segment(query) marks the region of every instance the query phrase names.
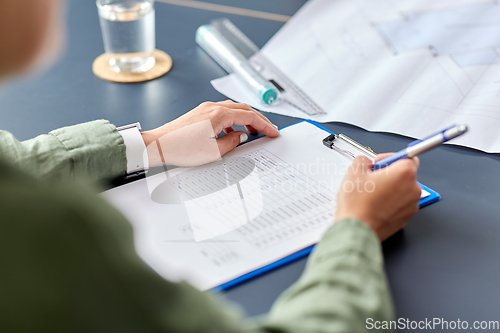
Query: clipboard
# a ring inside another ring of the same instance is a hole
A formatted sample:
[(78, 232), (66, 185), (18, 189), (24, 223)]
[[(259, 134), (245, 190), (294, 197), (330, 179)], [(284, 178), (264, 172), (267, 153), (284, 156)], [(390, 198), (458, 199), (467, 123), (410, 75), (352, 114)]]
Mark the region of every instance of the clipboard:
[[(215, 293), (225, 291), (250, 280), (288, 264), (308, 256), (312, 251), (316, 245), (313, 245), (296, 252), (281, 259), (245, 274), (210, 290), (210, 292)], [(307, 122), (325, 131), (327, 136), (323, 142), (326, 146), (325, 140), (330, 139), (330, 141), (334, 142), (334, 140), (342, 140), (346, 142), (354, 148), (360, 150), (364, 153), (371, 156), (375, 156), (375, 153), (371, 149), (360, 144), (344, 135), (334, 133), (316, 122), (311, 120), (303, 120), (303, 121), (287, 126), (279, 130), (304, 122)], [(419, 184), (423, 190), (427, 191), (430, 195), (424, 198), (419, 201), (420, 209), (434, 203), (440, 201), (442, 197), (439, 193), (420, 183)], [(341, 153), (345, 153), (347, 152), (334, 149)], [(248, 141), (249, 142), (259, 138), (256, 138)]]

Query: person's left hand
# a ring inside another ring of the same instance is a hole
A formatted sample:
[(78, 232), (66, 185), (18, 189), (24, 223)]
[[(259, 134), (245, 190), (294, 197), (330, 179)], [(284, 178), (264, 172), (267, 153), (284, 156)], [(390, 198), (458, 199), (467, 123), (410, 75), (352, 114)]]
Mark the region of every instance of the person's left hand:
[[(246, 141), (248, 137), (244, 131), (235, 131), (232, 126), (245, 126), (249, 133), (261, 132), (266, 136), (274, 138), (279, 136), (278, 128), (274, 125), (262, 114), (245, 104), (236, 103), (231, 101), (217, 102), (206, 102), (182, 116), (156, 129), (142, 133), (147, 149), (149, 157), (149, 163), (151, 167), (163, 165), (188, 166), (195, 166), (213, 162), (233, 149), (239, 144)], [(227, 134), (223, 137), (218, 139), (218, 135), (223, 131)]]

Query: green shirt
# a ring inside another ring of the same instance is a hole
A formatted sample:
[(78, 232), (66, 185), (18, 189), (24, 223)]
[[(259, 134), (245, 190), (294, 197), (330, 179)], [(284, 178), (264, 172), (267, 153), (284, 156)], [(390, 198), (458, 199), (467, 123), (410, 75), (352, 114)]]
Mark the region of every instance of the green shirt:
[(253, 321), (245, 320), (239, 312), (218, 297), (200, 292), (185, 283), (174, 283), (166, 281), (146, 267), (135, 253), (131, 226), (122, 215), (90, 191), (70, 179), (83, 177), (95, 180), (123, 175), (126, 169), (126, 158), (123, 140), (114, 126), (104, 120), (60, 129), (25, 142), (19, 142), (9, 133), (0, 131), (0, 216), (0, 331), (7, 332), (365, 332), (368, 317), (378, 322), (393, 320), (393, 310), (384, 270), (380, 241), (367, 225), (354, 219), (339, 221), (329, 229), (311, 255), (302, 277), (278, 299), (267, 316)]

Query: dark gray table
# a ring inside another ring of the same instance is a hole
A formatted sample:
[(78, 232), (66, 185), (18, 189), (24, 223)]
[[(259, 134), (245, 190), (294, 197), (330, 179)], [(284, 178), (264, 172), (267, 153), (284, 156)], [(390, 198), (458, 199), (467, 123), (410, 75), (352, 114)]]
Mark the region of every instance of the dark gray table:
[[(204, 101), (226, 99), (211, 87), (210, 80), (221, 76), (225, 73), (194, 43), (194, 35), (197, 27), (215, 18), (228, 17), (261, 47), (281, 27), (282, 23), (157, 3), (157, 46), (171, 55), (174, 62), (173, 70), (165, 77), (147, 83), (126, 85), (101, 81), (92, 74), (91, 63), (103, 50), (98, 19), (93, 0), (72, 0), (69, 7), (69, 43), (64, 57), (47, 73), (29, 81), (25, 80), (3, 86), (0, 92), (0, 128), (13, 132), (19, 139), (27, 139), (58, 127), (101, 118), (108, 119), (117, 126), (140, 121), (145, 129), (156, 127), (177, 117)], [(468, 149), (446, 146), (421, 156), (422, 164), (418, 180), (443, 194), (443, 201), (426, 208), (414, 217), (406, 229), (384, 243), (387, 272), (396, 306), (398, 316), (415, 320), (438, 317), (447, 320), (500, 320), (500, 156), (487, 154)], [(250, 316), (265, 313), (279, 294), (299, 277), (306, 263), (303, 259), (237, 287), (225, 293), (228, 298), (242, 305)], [(332, 123), (325, 126), (333, 131), (351, 136), (380, 152), (399, 150), (411, 140), (396, 135), (371, 133), (350, 125)], [(289, 15), (293, 14), (305, 0), (259, 0), (251, 1), (213, 0), (212, 2)], [(296, 119), (266, 113), (273, 122), (281, 127), (294, 123)]]

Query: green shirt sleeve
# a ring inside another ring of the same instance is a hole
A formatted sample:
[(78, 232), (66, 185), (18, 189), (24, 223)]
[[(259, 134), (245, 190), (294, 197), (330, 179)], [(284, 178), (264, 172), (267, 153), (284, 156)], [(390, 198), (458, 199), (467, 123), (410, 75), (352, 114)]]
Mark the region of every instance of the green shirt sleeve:
[(202, 332), (281, 332), (365, 332), (367, 319), (392, 320), (392, 306), (384, 271), (380, 244), (374, 233), (362, 222), (355, 220), (340, 221), (330, 228), (312, 254), (306, 269), (300, 280), (280, 297), (267, 318), (251, 322), (244, 319), (239, 312), (217, 297), (203, 293), (184, 283), (167, 282), (151, 270), (139, 259), (134, 249), (132, 228), (121, 214), (91, 193), (74, 184), (65, 182), (57, 184), (38, 181), (0, 163), (0, 251), (0, 327), (7, 332), (177, 332), (181, 333)]
[(115, 126), (104, 120), (95, 121), (58, 129), (53, 131), (46, 135), (41, 135), (33, 139), (21, 142), (17, 140), (10, 132), (0, 131), (0, 156), (18, 168), (40, 179), (60, 180), (71, 178), (84, 178), (92, 181), (124, 175), (126, 171), (126, 149), (122, 138)]
[(338, 222), (328, 230), (309, 258), (306, 270), (300, 280), (282, 295), (273, 307), (267, 322), (264, 327), (282, 332), (365, 332), (372, 322), (393, 320), (393, 307), (384, 270), (383, 259), (380, 242), (373, 231), (364, 223), (355, 219), (347, 219)]

